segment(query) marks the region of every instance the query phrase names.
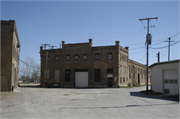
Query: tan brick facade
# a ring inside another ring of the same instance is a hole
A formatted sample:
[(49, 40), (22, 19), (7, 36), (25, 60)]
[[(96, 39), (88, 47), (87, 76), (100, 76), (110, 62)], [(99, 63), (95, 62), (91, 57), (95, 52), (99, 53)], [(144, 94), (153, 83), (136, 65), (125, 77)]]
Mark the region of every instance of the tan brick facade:
[(16, 25), (14, 20), (10, 20), (8, 21), (1, 21), (1, 91), (11, 91), (18, 86), (19, 72), (19, 60), (20, 44), (17, 30)]
[[(120, 42), (118, 41), (115, 42), (115, 45), (111, 46), (92, 47), (92, 38), (91, 40), (90, 38), (88, 43), (66, 44), (65, 45), (65, 41), (62, 41), (62, 48), (57, 49), (45, 50), (42, 46), (40, 47), (41, 65), (41, 86), (48, 86), (50, 81), (54, 80), (56, 77), (56, 73), (54, 72), (59, 72), (59, 81), (56, 82), (59, 83), (61, 87), (75, 87), (75, 72), (81, 71), (83, 72), (84, 71), (88, 72), (88, 87), (117, 87), (121, 85), (128, 85), (126, 84), (130, 81), (129, 78), (129, 48), (127, 47), (124, 48), (120, 46)], [(66, 71), (69, 72), (70, 80), (71, 81), (66, 81)], [(47, 77), (45, 74), (46, 74), (46, 57), (48, 51), (47, 73)], [(84, 61), (84, 55), (88, 59)], [(97, 80), (100, 76), (100, 80), (97, 81), (96, 78)], [(100, 72), (98, 77), (97, 72)]]

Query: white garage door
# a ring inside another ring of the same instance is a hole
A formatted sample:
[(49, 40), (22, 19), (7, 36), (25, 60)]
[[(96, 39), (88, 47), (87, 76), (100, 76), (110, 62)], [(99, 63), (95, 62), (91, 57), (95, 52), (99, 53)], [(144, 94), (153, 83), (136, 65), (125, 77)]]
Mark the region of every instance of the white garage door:
[(78, 87), (88, 87), (88, 72), (75, 72), (75, 86)]
[(174, 70), (165, 70), (163, 71), (164, 83), (164, 93), (176, 95), (177, 94), (179, 94), (179, 90), (178, 81), (179, 83), (178, 78), (178, 74), (176, 69), (172, 69)]

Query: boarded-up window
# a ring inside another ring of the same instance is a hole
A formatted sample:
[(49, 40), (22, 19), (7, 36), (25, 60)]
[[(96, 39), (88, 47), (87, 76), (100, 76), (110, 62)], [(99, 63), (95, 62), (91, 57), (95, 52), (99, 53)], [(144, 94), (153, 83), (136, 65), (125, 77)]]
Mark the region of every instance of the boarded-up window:
[[(44, 79), (49, 79), (49, 71), (48, 69), (46, 73), (46, 69), (44, 72)], [(47, 73), (47, 78), (46, 76)]]
[(100, 82), (100, 69), (95, 69), (95, 82)]
[(66, 69), (65, 72), (65, 82), (70, 82), (70, 69)]
[(60, 76), (59, 77), (60, 71), (61, 70), (55, 70), (55, 82), (59, 82)]

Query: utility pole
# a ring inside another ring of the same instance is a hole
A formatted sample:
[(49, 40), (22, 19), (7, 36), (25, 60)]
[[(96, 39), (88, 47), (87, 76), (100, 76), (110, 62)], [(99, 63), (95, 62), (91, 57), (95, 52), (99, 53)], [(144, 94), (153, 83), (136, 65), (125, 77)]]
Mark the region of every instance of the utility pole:
[(157, 53), (158, 63), (160, 62), (160, 52)]
[[(148, 54), (149, 49), (149, 45), (151, 42), (152, 41), (149, 42), (149, 21), (153, 19), (158, 19), (158, 17), (153, 17), (155, 18), (149, 18), (139, 19), (140, 21), (145, 20), (147, 20), (147, 34), (146, 38), (147, 50), (147, 79), (146, 88), (146, 92), (148, 92), (148, 58), (149, 52)], [(152, 26), (151, 25), (151, 27), (152, 27)]]
[(165, 41), (163, 42), (169, 42), (168, 51), (168, 61), (170, 61), (170, 42), (175, 42), (174, 41), (170, 41), (170, 40), (171, 40), (170, 36), (168, 39), (169, 41)]
[(46, 87), (47, 85), (47, 62), (48, 56), (48, 52), (46, 52)]
[(56, 46), (52, 46), (54, 45), (48, 47), (51, 47), (53, 50), (54, 47), (58, 47)]
[(45, 44), (47, 43), (43, 44), (40, 44), (45, 47), (45, 51), (46, 50), (46, 46), (50, 46), (50, 44)]

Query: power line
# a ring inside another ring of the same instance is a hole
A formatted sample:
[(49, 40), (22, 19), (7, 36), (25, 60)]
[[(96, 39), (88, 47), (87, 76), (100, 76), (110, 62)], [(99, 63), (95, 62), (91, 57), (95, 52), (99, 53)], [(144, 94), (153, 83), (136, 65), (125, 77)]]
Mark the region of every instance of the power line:
[(39, 67), (35, 67), (30, 65), (26, 63), (20, 59), (19, 59), (21, 62), (31, 67), (36, 68), (41, 68)]
[[(126, 36), (130, 35), (143, 31), (143, 29), (138, 31), (133, 32), (123, 35), (112, 38), (108, 39), (107, 40), (115, 39)], [(103, 40), (99, 41), (95, 42), (95, 43), (99, 42), (106, 41), (106, 40)]]
[(167, 36), (166, 34), (159, 23), (160, 22), (157, 22), (164, 34)]
[(166, 7), (158, 16), (160, 16), (166, 9), (172, 2), (174, 0), (171, 0), (171, 1)]
[(158, 7), (158, 8), (151, 16), (158, 11), (158, 9), (163, 5), (165, 1), (160, 5), (160, 7)]
[(171, 37), (172, 38), (179, 34), (180, 32), (178, 32), (178, 33)]
[(140, 49), (138, 48), (145, 48), (143, 47), (140, 47), (131, 49), (130, 50)]
[(146, 52), (141, 59), (138, 61), (140, 62), (146, 54)]
[[(155, 48), (149, 47), (152, 49), (158, 49), (167, 48), (169, 46), (164, 46), (162, 47)], [(171, 46), (176, 44), (180, 42), (180, 41), (178, 41), (170, 45)]]
[(146, 14), (143, 15), (143, 17), (148, 13), (157, 1), (158, 0), (156, 0), (150, 8), (146, 13)]

